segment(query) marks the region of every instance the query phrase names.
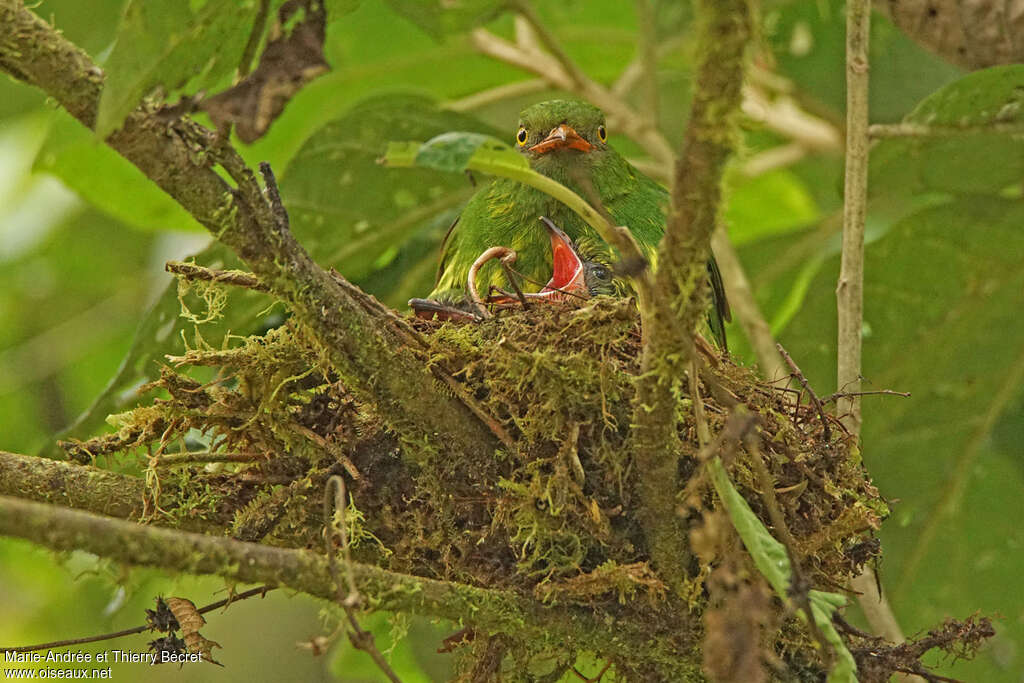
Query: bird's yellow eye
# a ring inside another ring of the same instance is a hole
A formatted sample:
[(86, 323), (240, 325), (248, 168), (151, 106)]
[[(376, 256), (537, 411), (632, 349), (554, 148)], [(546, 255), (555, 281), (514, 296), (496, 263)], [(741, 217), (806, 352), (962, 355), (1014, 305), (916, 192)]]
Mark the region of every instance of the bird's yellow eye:
[(605, 142), (607, 138), (607, 134), (606, 129), (604, 125), (599, 125), (597, 131), (598, 136), (601, 142)]
[(516, 137), (517, 142), (519, 146), (523, 146), (527, 141), (528, 136), (527, 131), (524, 127), (520, 127)]

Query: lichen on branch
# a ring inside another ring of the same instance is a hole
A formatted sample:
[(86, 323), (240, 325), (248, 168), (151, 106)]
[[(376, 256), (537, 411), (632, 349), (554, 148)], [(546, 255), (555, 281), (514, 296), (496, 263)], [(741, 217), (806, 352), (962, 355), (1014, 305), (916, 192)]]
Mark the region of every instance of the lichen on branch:
[(665, 235), (659, 249), (651, 304), (641, 310), (645, 340), (633, 420), (634, 428), (632, 446), (637, 467), (638, 494), (643, 502), (641, 514), (655, 566), (674, 590), (683, 591), (690, 569), (691, 554), (675, 501), (680, 457), (695, 454), (695, 448), (678, 440), (676, 428), (681, 385), (693, 354), (693, 336), (708, 303), (706, 266), (720, 205), (722, 173), (735, 141), (734, 118), (739, 110), (746, 49), (753, 32), (753, 16), (748, 0), (705, 0), (698, 3), (700, 54), (691, 112), (671, 191), (672, 202)]

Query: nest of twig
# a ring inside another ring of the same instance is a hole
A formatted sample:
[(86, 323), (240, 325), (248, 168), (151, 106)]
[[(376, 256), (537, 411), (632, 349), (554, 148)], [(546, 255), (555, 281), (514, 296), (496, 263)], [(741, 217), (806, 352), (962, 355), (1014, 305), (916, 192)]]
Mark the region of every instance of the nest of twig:
[[(118, 434), (64, 446), (75, 459), (113, 458), (116, 453), (136, 453), (149, 481), (149, 517), (204, 519), (229, 526), (235, 538), (298, 547), (319, 547), (323, 522), (318, 503), (325, 480), (334, 473), (348, 477), (352, 503), (346, 519), (355, 558), (412, 574), (529, 594), (549, 604), (572, 604), (611, 614), (634, 609), (661, 616), (667, 629), (682, 609), (688, 631), (680, 640), (698, 643), (692, 614), (722, 602), (720, 594), (759, 582), (736, 540), (707, 542), (719, 505), (704, 473), (704, 459), (722, 454), (733, 482), (763, 521), (771, 525), (763, 491), (771, 485), (791, 536), (800, 575), (813, 586), (839, 590), (872, 554), (871, 534), (888, 510), (861, 465), (858, 452), (837, 421), (725, 358), (704, 360), (699, 369), (699, 397), (682, 394), (679, 403), (678, 512), (691, 531), (695, 553), (684, 595), (671, 595), (650, 563), (636, 510), (638, 505), (629, 441), (641, 337), (635, 307), (628, 301), (599, 299), (580, 309), (539, 306), (475, 324), (413, 322), (429, 347), (419, 353), (441, 378), (437, 391), (458, 391), (478, 413), (487, 415), (505, 446), (464, 461), (402, 441), (381, 424), (372, 405), (357, 404), (331, 370), (316, 344), (289, 325), (246, 339), (230, 351), (198, 347), (173, 360), (159, 380), (144, 388), (161, 394), (151, 404), (117, 416)], [(787, 662), (814, 661), (807, 634), (784, 614), (779, 602), (767, 597), (765, 611), (787, 626), (756, 639)], [(747, 436), (700, 448), (693, 401), (699, 400), (711, 434), (721, 434), (731, 415), (748, 414)], [(527, 660), (549, 643), (508, 648)], [(487, 655), (485, 645), (465, 647), (470, 659)], [(726, 573), (708, 578), (714, 567), (729, 567)], [(629, 671), (628, 662), (616, 662), (617, 671)]]

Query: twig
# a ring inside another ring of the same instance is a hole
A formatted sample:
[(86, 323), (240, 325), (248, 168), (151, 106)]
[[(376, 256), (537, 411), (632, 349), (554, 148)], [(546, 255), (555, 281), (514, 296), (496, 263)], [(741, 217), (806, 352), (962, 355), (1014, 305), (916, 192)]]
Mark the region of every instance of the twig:
[(505, 274), (507, 280), (524, 310), (529, 309), (529, 303), (517, 280), (516, 274), (517, 274), (506, 259), (501, 259), (499, 262)]
[[(27, 652), (54, 649), (75, 645), (114, 639), (143, 632), (154, 629), (149, 623), (140, 626), (116, 632), (74, 639), (64, 640), (27, 646), (9, 647), (0, 647), (0, 653), (13, 652)], [(204, 614), (237, 601), (245, 600), (256, 595), (263, 595), (275, 589), (271, 586), (264, 585), (229, 597), (207, 605), (197, 610), (199, 614)]]
[(739, 109), (745, 51), (752, 29), (750, 7), (746, 0), (705, 0), (697, 5), (705, 20), (701, 22), (700, 43), (701, 61), (697, 68), (693, 101), (680, 159), (676, 166), (668, 225), (658, 252), (658, 263), (650, 305), (640, 307), (644, 338), (640, 374), (633, 403), (633, 428), (631, 440), (637, 471), (638, 517), (642, 525), (653, 564), (663, 580), (677, 593), (684, 591), (691, 554), (686, 531), (680, 523), (676, 501), (678, 460), (682, 447), (678, 438), (675, 393), (692, 358), (696, 325), (706, 306), (706, 267), (721, 194), (722, 173), (732, 149), (732, 121)]
[(524, 18), (540, 41), (555, 58), (562, 67), (576, 89), (582, 88), (592, 81), (567, 54), (557, 39), (544, 22), (540, 20), (530, 0), (510, 0), (509, 4)]
[(869, 126), (868, 135), (875, 139), (897, 137), (922, 138), (938, 138), (975, 135), (989, 133), (1013, 135), (1019, 135), (1024, 134), (1024, 124), (1017, 122), (993, 122), (960, 125), (954, 124), (922, 124), (916, 123), (874, 124)]
[(796, 378), (807, 393), (819, 416), (823, 429), (823, 436), (826, 442), (831, 441), (831, 431), (829, 427), (828, 420), (821, 401), (800, 369), (790, 355), (779, 342), (775, 346), (792, 371), (792, 377)]
[[(614, 96), (625, 99), (644, 75), (644, 56), (641, 52), (625, 67), (612, 85), (610, 91)], [(656, 47), (656, 56), (658, 60), (675, 52), (686, 45), (686, 35), (678, 34), (663, 39)]]
[(226, 453), (206, 451), (162, 455), (153, 459), (156, 467), (166, 467), (197, 463), (241, 463), (252, 462), (267, 458), (266, 454), (256, 453)]
[(704, 404), (700, 394), (700, 390), (698, 376), (698, 363), (695, 357), (690, 362), (688, 375), (691, 399), (693, 403), (695, 420), (699, 446), (703, 449), (711, 442), (711, 437), (705, 414)]
[[(841, 269), (836, 291), (838, 314), (838, 385), (856, 392), (860, 390), (863, 308), (864, 233), (867, 194), (868, 146), (868, 45), (870, 25), (870, 0), (854, 0), (847, 5), (846, 75), (847, 79), (847, 152), (846, 157)], [(855, 396), (839, 399), (837, 408), (840, 413), (849, 413), (844, 422), (851, 434), (859, 438), (861, 421), (859, 399)]]
[(270, 0), (260, 0), (260, 4), (256, 14), (252, 28), (240, 60), (238, 70), (238, 80), (242, 80), (247, 75), (251, 72), (256, 50), (264, 33), (268, 16), (269, 16)]
[(839, 154), (843, 148), (842, 134), (829, 122), (809, 114), (797, 106), (791, 98), (784, 96), (769, 98), (753, 86), (744, 87), (743, 112), (770, 130), (786, 137), (812, 151)]
[[(868, 50), (871, 6), (870, 0), (850, 0), (847, 5), (846, 73), (847, 87), (847, 130), (841, 268), (837, 289), (838, 329), (837, 351), (838, 359), (837, 378), (838, 386), (844, 389), (851, 387), (852, 394), (838, 399), (837, 406), (842, 422), (854, 439), (859, 439), (861, 431), (860, 390), (863, 312), (864, 236), (867, 195), (869, 142), (868, 138), (869, 104), (868, 94), (869, 76)], [(867, 599), (864, 589), (869, 580), (863, 572), (851, 584), (862, 593), (859, 602), (874, 631), (900, 636), (892, 640), (903, 641), (901, 631), (884, 599), (880, 595), (878, 601)]]
[(600, 683), (606, 672), (611, 668), (612, 663), (609, 659), (603, 666), (596, 676), (592, 678), (588, 678), (573, 666), (571, 669), (574, 674), (581, 680), (587, 683)]
[(911, 397), (911, 392), (902, 392), (887, 389), (883, 390), (879, 390), (855, 392), (837, 392), (823, 399), (821, 403), (827, 404), (841, 398), (856, 396), (881, 395), (887, 395), (898, 396), (907, 398)]
[(532, 79), (506, 84), (472, 94), (460, 99), (449, 101), (443, 105), (445, 109), (460, 112), (475, 110), (491, 104), (509, 99), (521, 97), (548, 90), (550, 86), (548, 82), (538, 77)]
[[(345, 483), (341, 476), (333, 475), (327, 481), (324, 493), (324, 522), (327, 532), (324, 537), (329, 570), (336, 587), (336, 601), (345, 611), (350, 628), (349, 639), (353, 646), (367, 653), (392, 683), (402, 682), (376, 646), (374, 635), (370, 632), (363, 629), (359, 623), (356, 613), (361, 601), (352, 569), (352, 563), (345, 514), (347, 503), (347, 496)], [(335, 535), (340, 536), (348, 593), (344, 595), (342, 583), (339, 578), (334, 543)]]
[(307, 427), (296, 422), (292, 422), (287, 425), (289, 429), (312, 441), (329, 454), (345, 469), (354, 480), (359, 480), (361, 476), (357, 468), (337, 444), (332, 443), (322, 436)]
[(739, 171), (745, 176), (751, 178), (782, 168), (790, 166), (806, 158), (809, 152), (807, 148), (797, 143), (790, 143), (769, 148), (750, 157), (743, 161)]
[(250, 273), (238, 270), (221, 270), (208, 268), (191, 263), (175, 261), (167, 261), (165, 265), (165, 271), (180, 276), (188, 280), (208, 281), (220, 284), (227, 284), (263, 292), (269, 292), (268, 288), (260, 282), (258, 278)]
[(722, 229), (716, 229), (711, 238), (712, 248), (724, 280), (727, 284), (727, 294), (730, 305), (753, 348), (764, 376), (772, 380), (787, 375), (784, 364), (777, 351), (769, 323), (764, 318), (754, 297), (753, 290), (746, 276), (735, 249)]

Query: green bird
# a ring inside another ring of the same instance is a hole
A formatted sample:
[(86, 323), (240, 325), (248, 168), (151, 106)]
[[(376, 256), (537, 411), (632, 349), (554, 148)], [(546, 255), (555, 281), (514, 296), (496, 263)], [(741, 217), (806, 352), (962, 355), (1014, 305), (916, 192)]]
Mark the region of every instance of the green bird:
[(505, 260), (513, 264), (517, 255), (506, 247), (493, 247), (484, 251), (471, 268), (467, 281), (469, 298), (455, 303), (447, 303), (441, 300), (414, 298), (408, 302), (418, 316), (430, 319), (435, 317), (446, 321), (477, 322), (489, 316), (488, 308), (504, 308), (515, 307), (525, 302), (565, 302), (582, 301), (598, 295), (614, 295), (616, 291), (613, 272), (610, 268), (599, 262), (581, 255), (572, 240), (546, 216), (541, 216), (540, 220), (548, 231), (551, 245), (552, 276), (539, 292), (513, 294), (506, 292), (480, 294), (476, 286), (476, 278), (484, 262), (493, 259)]
[[(522, 112), (514, 142), (536, 171), (558, 181), (607, 213), (616, 224), (628, 227), (648, 260), (652, 262), (664, 231), (669, 200), (668, 191), (627, 162), (609, 144), (604, 114), (597, 108), (581, 101), (553, 100), (531, 106)], [(489, 247), (500, 245), (517, 251), (516, 269), (534, 285), (522, 289), (539, 289), (553, 269), (553, 256), (556, 252), (538, 220), (542, 215), (559, 225), (592, 268), (599, 266), (609, 271), (617, 259), (615, 252), (585, 221), (561, 202), (538, 190), (509, 179), (497, 178), (475, 193), (445, 238), (435, 289), (430, 295), (433, 300), (453, 302), (465, 299), (468, 273), (476, 258)], [(731, 318), (717, 264), (712, 257), (708, 263), (711, 296), (707, 324), (721, 347), (726, 348), (724, 322)], [(492, 267), (475, 274), (481, 292), (503, 284), (503, 270)], [(616, 279), (616, 291), (625, 295), (629, 288), (622, 279)]]

